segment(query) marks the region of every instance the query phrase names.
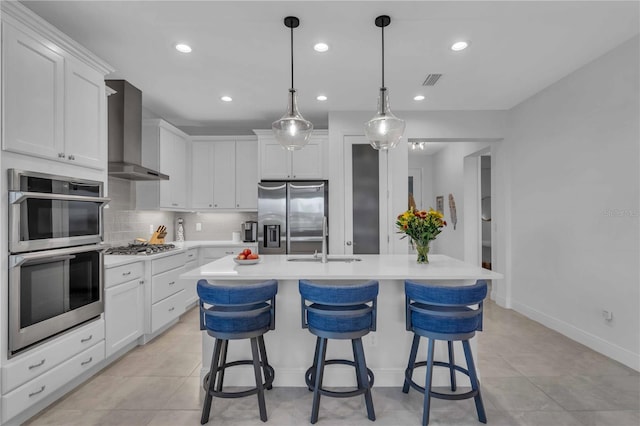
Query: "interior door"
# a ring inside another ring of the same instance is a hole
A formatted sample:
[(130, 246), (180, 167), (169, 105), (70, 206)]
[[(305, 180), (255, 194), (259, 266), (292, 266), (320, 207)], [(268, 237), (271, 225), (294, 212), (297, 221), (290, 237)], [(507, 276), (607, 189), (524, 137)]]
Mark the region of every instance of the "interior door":
[(375, 150), (364, 136), (345, 136), (344, 142), (345, 200), (345, 254), (382, 254), (388, 252), (388, 245), (386, 239), (386, 232), (381, 232), (381, 224), (385, 223), (385, 216), (380, 208), (380, 204), (386, 204), (387, 193), (386, 188), (386, 153)]

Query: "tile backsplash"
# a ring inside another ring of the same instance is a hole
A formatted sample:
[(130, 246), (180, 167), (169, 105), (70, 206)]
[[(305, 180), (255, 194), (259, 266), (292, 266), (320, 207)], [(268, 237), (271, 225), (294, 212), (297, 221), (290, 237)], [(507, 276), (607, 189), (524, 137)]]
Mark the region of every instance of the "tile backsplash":
[[(240, 223), (249, 220), (257, 220), (257, 213), (210, 213), (174, 212), (155, 210), (135, 210), (136, 188), (135, 182), (116, 178), (109, 178), (109, 196), (111, 200), (104, 212), (104, 224), (105, 242), (114, 245), (125, 245), (137, 238), (149, 239), (151, 235), (149, 226), (153, 225), (154, 230), (163, 225), (167, 227), (167, 242), (174, 241), (176, 220), (180, 217), (184, 219), (184, 232), (186, 240), (231, 240), (233, 231), (240, 231)], [(201, 223), (201, 231), (196, 231), (196, 223)]]

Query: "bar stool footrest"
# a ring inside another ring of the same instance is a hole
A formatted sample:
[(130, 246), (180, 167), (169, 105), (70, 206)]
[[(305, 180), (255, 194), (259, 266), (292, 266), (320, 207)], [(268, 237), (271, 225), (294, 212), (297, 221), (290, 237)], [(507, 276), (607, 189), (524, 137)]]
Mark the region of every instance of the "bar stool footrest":
[[(437, 391), (430, 391), (430, 396), (440, 399), (451, 400), (460, 400), (474, 397), (478, 394), (478, 390), (473, 390), (463, 393), (452, 394), (436, 392)], [(470, 377), (468, 370), (458, 365), (451, 366), (449, 363), (440, 361), (433, 361), (434, 366), (450, 368), (452, 367), (456, 370)], [(424, 394), (425, 392), (425, 388), (415, 383), (410, 375), (410, 369), (405, 369), (405, 378), (412, 388)], [(414, 364), (414, 369), (420, 367), (425, 367), (427, 363), (425, 360)]]
[[(321, 388), (318, 390), (320, 394), (327, 396), (339, 398), (345, 398), (364, 394), (367, 390), (372, 388), (374, 383), (374, 375), (371, 369), (367, 368), (367, 374), (369, 379), (368, 388), (364, 388), (347, 391), (332, 391)], [(314, 386), (313, 374), (316, 368), (317, 367), (312, 366), (305, 372), (305, 380), (307, 385), (310, 390), (313, 390)], [(330, 365), (339, 364), (353, 366), (355, 369), (356, 365), (354, 361), (340, 359), (333, 359), (331, 360), (325, 360), (324, 365)]]
[[(257, 394), (259, 388), (255, 387), (242, 391), (231, 392), (221, 391), (216, 391), (214, 390), (210, 391), (210, 395), (222, 398), (238, 398)], [(275, 373), (273, 367), (269, 365), (264, 366), (262, 362), (260, 362), (260, 366), (265, 370), (265, 381), (262, 385), (262, 388), (267, 390), (271, 389)], [(224, 364), (222, 368), (218, 368), (218, 372), (224, 371), (227, 368), (240, 365), (249, 365), (253, 366), (253, 360), (240, 360)], [(209, 390), (209, 382), (211, 371), (205, 375), (203, 382), (203, 386), (205, 393)]]

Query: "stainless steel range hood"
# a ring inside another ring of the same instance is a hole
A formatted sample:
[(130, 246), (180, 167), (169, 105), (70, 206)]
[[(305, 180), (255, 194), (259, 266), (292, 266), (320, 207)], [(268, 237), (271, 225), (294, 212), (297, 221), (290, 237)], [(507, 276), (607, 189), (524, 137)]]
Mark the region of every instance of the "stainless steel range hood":
[(147, 181), (152, 180), (168, 180), (169, 176), (143, 166), (142, 161), (142, 95), (141, 91), (124, 80), (105, 80), (106, 85), (117, 92), (108, 97), (108, 175), (122, 179)]

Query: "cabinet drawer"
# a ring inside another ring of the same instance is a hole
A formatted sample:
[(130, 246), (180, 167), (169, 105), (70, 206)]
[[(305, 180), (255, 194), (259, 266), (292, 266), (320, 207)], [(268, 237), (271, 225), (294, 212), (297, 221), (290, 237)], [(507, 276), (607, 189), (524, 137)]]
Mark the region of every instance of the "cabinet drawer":
[(194, 249), (189, 249), (186, 253), (186, 262), (198, 261), (198, 249), (196, 248)]
[(51, 369), (57, 365), (93, 345), (104, 338), (105, 327), (104, 320), (100, 319), (60, 337), (53, 341), (43, 345), (11, 360), (6, 364), (2, 366), (2, 394), (6, 393)]
[(152, 314), (151, 323), (152, 333), (156, 331), (168, 323), (177, 318), (184, 313), (185, 305), (184, 296), (184, 292), (182, 289), (181, 291), (153, 305), (152, 306)]
[(207, 247), (201, 248), (201, 257), (204, 259), (216, 259), (224, 257), (228, 255), (236, 255), (246, 248), (250, 248), (253, 252), (257, 245), (248, 244), (245, 246), (221, 247)]
[(152, 275), (159, 274), (176, 268), (185, 264), (186, 262), (186, 256), (184, 252), (173, 255), (165, 257), (158, 259), (152, 260), (151, 265), (151, 271)]
[(194, 269), (198, 268), (198, 264), (197, 260), (187, 262), (184, 266), (184, 270), (182, 273), (188, 272)]
[(107, 288), (142, 277), (144, 274), (144, 262), (136, 262), (134, 263), (128, 264), (106, 269), (105, 274), (105, 288)]
[(182, 288), (179, 278), (179, 276), (183, 271), (183, 267), (178, 267), (178, 268), (153, 276), (151, 289), (152, 303), (155, 303), (181, 290)]
[(105, 352), (104, 340), (81, 353), (75, 356), (56, 367), (2, 397), (2, 419), (3, 423), (12, 418), (32, 405), (43, 399), (67, 383), (74, 378), (98, 364), (104, 360)]

